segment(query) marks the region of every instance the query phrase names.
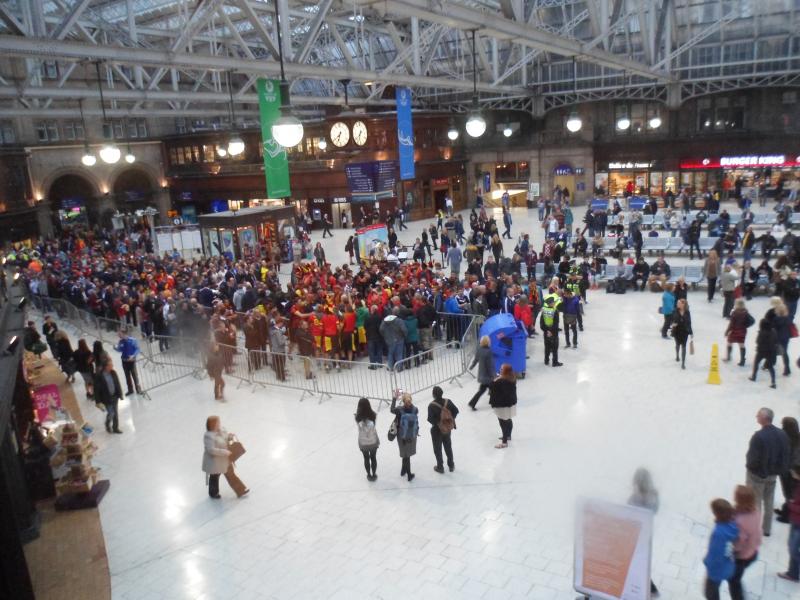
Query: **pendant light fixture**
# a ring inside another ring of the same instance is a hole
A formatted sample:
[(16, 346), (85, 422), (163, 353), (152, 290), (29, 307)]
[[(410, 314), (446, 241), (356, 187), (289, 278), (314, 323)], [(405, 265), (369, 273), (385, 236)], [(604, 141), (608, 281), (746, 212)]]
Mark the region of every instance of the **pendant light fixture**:
[[(630, 112), (627, 101), (624, 106), (624, 111), (621, 117), (617, 121), (616, 126), (618, 130), (625, 131), (629, 128), (631, 124), (630, 117)], [(627, 96), (626, 95), (627, 83), (626, 75), (627, 74), (623, 73), (623, 97)]]
[(321, 138), (318, 143), (318, 149), (322, 151), (326, 150), (327, 146), (327, 142), (325, 138)]
[(459, 136), (459, 132), (452, 122), (451, 121), (447, 134), (448, 139), (452, 141), (453, 141), (457, 140)]
[(132, 164), (135, 162), (136, 158), (131, 149), (130, 140), (130, 123), (126, 122), (127, 131), (128, 135), (127, 149), (126, 154), (124, 158), (127, 164)]
[(234, 103), (232, 90), (231, 73), (229, 70), (227, 73), (227, 85), (229, 93), (229, 104), (231, 135), (227, 148), (227, 155), (236, 156), (244, 152), (245, 148), (244, 142), (238, 134), (236, 130), (235, 120), (236, 120)]
[(649, 123), (650, 128), (653, 129), (657, 129), (661, 126), (662, 122), (659, 112), (657, 111), (654, 116), (650, 118)]
[[(582, 127), (582, 120), (579, 115), (576, 106), (572, 111), (566, 123), (566, 127), (570, 132), (575, 133), (579, 131)], [(573, 91), (577, 96), (576, 62), (574, 56), (573, 59)]]
[(281, 116), (273, 122), (271, 129), (273, 139), (280, 145), (284, 147), (293, 147), (298, 145), (303, 138), (304, 130), (302, 122), (292, 114), (290, 102), (290, 84), (285, 78), (280, 19), (279, 2), (275, 1), (275, 28), (277, 32), (277, 37), (281, 79), (280, 83), (281, 105)]
[(508, 138), (512, 136), (513, 132), (512, 128), (509, 122), (507, 120), (506, 123), (504, 127), (503, 132), (504, 137)]
[(83, 110), (83, 99), (79, 99), (79, 108), (84, 134), (84, 153), (81, 159), (82, 164), (88, 167), (94, 166), (97, 160), (96, 156), (90, 150), (88, 142), (88, 131), (86, 127), (86, 123)]
[(465, 124), (466, 131), (471, 137), (476, 138), (482, 136), (486, 129), (486, 122), (481, 113), (478, 100), (477, 85), (476, 48), (476, 32), (473, 28), (472, 33), (472, 52), (473, 74), (473, 87), (472, 108)]
[(121, 154), (120, 150), (113, 141), (113, 125), (108, 122), (105, 110), (104, 99), (101, 81), (100, 62), (96, 61), (95, 63), (98, 87), (99, 91), (101, 107), (103, 116), (103, 129), (105, 134), (106, 128), (112, 140), (104, 143), (99, 152), (100, 157), (106, 164), (115, 164), (120, 160)]

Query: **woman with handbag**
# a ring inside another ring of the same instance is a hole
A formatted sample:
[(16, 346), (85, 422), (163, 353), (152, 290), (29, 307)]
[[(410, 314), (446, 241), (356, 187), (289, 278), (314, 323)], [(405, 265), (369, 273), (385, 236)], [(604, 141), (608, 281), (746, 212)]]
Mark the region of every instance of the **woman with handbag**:
[(513, 418), (516, 414), (517, 395), (516, 390), (516, 378), (512, 366), (505, 362), (500, 369), (500, 373), (490, 385), (490, 395), (489, 404), (493, 408), (500, 425), (502, 436), (495, 448), (499, 449), (506, 448), (511, 438), (513, 426)]
[(733, 344), (738, 344), (739, 348), (740, 356), (739, 366), (744, 366), (746, 353), (745, 346), (745, 342), (748, 328), (755, 324), (755, 320), (750, 314), (747, 309), (743, 298), (739, 298), (734, 301), (734, 308), (730, 314), (730, 319), (725, 332), (727, 344), (726, 353), (726, 358), (723, 359), (724, 362), (730, 362), (731, 358)]
[(792, 329), (793, 325), (788, 309), (783, 301), (780, 297), (775, 296), (769, 299), (771, 307), (766, 313), (764, 318), (768, 321), (774, 330), (777, 338), (777, 347), (776, 352), (780, 354), (783, 360), (784, 367), (783, 376), (790, 376), (790, 370), (788, 354), (788, 344), (792, 337)]
[(374, 482), (377, 478), (376, 470), (377, 466), (376, 453), (380, 444), (378, 435), (375, 427), (376, 421), (376, 414), (372, 408), (368, 399), (363, 397), (358, 400), (357, 410), (355, 417), (358, 429), (358, 444), (363, 456), (365, 469), (367, 473), (367, 481)]
[(235, 457), (230, 446), (236, 441), (234, 435), (227, 432), (221, 428), (221, 422), (219, 416), (208, 416), (206, 424), (206, 431), (204, 435), (204, 453), (202, 463), (202, 470), (208, 475), (208, 494), (213, 499), (219, 499), (219, 475), (224, 474), (227, 481), (238, 497), (242, 497), (250, 491), (241, 481), (235, 473), (233, 468)]
[(679, 299), (676, 304), (676, 309), (672, 317), (672, 323), (671, 332), (675, 342), (676, 362), (681, 361), (681, 369), (685, 369), (685, 363), (687, 344), (688, 338), (693, 338), (693, 334), (691, 322), (691, 317), (686, 299)]

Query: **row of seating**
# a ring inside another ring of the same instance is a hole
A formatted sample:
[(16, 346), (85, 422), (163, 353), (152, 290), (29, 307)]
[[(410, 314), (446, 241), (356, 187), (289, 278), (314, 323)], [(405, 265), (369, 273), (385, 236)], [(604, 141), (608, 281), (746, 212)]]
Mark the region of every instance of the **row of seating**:
[[(690, 265), (688, 266), (676, 266), (670, 268), (670, 274), (668, 281), (673, 283), (678, 281), (679, 277), (684, 277), (685, 281), (693, 286), (696, 286), (704, 281), (703, 268), (699, 265)], [(598, 283), (613, 280), (618, 276), (619, 270), (619, 265), (614, 264), (606, 265), (603, 272), (595, 276)], [(623, 278), (628, 281), (633, 279), (633, 265), (625, 265), (624, 270)]]
[[(660, 212), (655, 215), (642, 215), (641, 225), (645, 227), (666, 228), (665, 219), (665, 215)], [(766, 226), (770, 227), (777, 223), (777, 213), (755, 213), (753, 217), (753, 226)], [(736, 213), (730, 215), (729, 224), (735, 226), (741, 221), (741, 214)], [(608, 221), (609, 225), (615, 225), (619, 222), (618, 215), (611, 215)], [(706, 222), (712, 221), (718, 219), (718, 213), (705, 213), (708, 215)], [(699, 211), (689, 211), (689, 222), (695, 219)], [(629, 213), (627, 213), (624, 220), (625, 224), (629, 223)], [(678, 213), (680, 219), (682, 213)]]
[[(689, 246), (679, 235), (672, 237), (643, 237), (643, 251), (649, 253), (654, 252), (675, 253), (679, 253), (683, 251), (689, 252)], [(714, 237), (704, 236), (699, 239), (699, 246), (702, 252), (707, 252), (713, 248), (720, 239), (719, 237)], [(603, 245), (599, 248), (607, 252), (616, 247), (619, 237), (608, 237), (603, 238)], [(760, 252), (761, 248), (761, 242), (755, 242), (753, 249), (754, 254)], [(595, 248), (593, 239), (590, 243), (590, 248)]]

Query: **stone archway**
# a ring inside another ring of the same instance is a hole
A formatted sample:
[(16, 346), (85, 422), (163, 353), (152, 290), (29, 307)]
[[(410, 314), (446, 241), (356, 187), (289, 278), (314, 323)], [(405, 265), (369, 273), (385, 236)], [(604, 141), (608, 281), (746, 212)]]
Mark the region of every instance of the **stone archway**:
[(50, 184), (47, 194), (47, 199), (50, 206), (53, 223), (57, 229), (75, 223), (92, 224), (97, 221), (98, 197), (98, 190), (90, 179), (81, 174), (71, 172), (67, 172), (55, 177)]
[(111, 189), (111, 193), (118, 210), (122, 212), (131, 212), (151, 206), (155, 206), (158, 189), (155, 181), (147, 169), (140, 166), (132, 166), (119, 171), (114, 179)]

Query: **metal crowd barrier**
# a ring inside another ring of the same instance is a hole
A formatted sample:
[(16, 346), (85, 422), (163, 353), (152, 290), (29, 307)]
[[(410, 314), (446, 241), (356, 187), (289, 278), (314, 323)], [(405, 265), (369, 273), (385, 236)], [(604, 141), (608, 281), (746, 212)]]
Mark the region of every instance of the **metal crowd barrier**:
[[(398, 388), (413, 394), (442, 383), (458, 383), (458, 377), (466, 372), (477, 345), (477, 332), (481, 319), (473, 315), (455, 315), (439, 314), (443, 332), (452, 339), (399, 361), (391, 371), (384, 365), (371, 365), (368, 360), (353, 361), (337, 360), (325, 357), (307, 357), (290, 353), (274, 353), (268, 350), (248, 350), (241, 346), (219, 344), (219, 351), (225, 356), (223, 378), (239, 380), (239, 386), (250, 385), (252, 390), (266, 385), (302, 391), (301, 401), (308, 395), (317, 396), (320, 403), (333, 396), (366, 397), (386, 404)], [(207, 353), (211, 341), (198, 337), (153, 335), (149, 340), (139, 340), (140, 354), (137, 360), (137, 373), (141, 390), (146, 396), (154, 389), (190, 376), (199, 379), (206, 378)], [(137, 338), (139, 331), (131, 323), (97, 316), (62, 299), (35, 296), (33, 304), (41, 313), (56, 312), (61, 325), (70, 325), (76, 336), (100, 340), (111, 350), (119, 341), (118, 331), (125, 325)]]

